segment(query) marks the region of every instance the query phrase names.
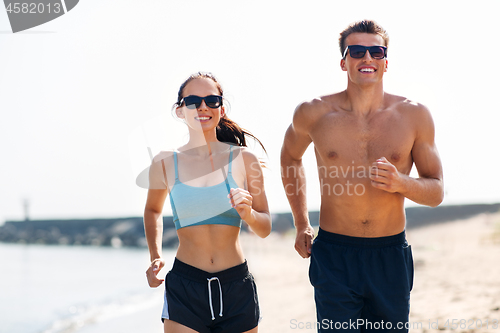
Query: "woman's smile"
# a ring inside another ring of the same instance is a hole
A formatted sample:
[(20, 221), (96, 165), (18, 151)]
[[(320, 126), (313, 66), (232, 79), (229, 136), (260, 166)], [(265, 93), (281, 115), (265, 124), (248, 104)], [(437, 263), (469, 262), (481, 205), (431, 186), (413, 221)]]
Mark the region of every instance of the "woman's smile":
[(197, 120), (201, 122), (206, 122), (212, 119), (212, 117), (208, 116), (197, 116), (196, 115), (195, 120)]

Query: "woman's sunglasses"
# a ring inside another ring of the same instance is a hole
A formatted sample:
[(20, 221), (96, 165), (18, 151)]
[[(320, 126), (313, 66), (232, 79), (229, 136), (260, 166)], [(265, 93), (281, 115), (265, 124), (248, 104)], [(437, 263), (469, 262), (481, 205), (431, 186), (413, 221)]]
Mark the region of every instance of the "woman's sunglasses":
[(215, 95), (211, 95), (204, 97), (202, 97), (194, 95), (184, 97), (181, 101), (181, 106), (183, 102), (184, 102), (187, 108), (192, 109), (199, 108), (203, 100), (205, 103), (209, 108), (217, 108), (221, 106), (222, 104), (222, 100), (223, 100), (222, 96)]
[(383, 59), (387, 57), (387, 47), (381, 46), (373, 46), (353, 45), (349, 45), (345, 50), (343, 55), (343, 59), (345, 59), (349, 50), (350, 57), (357, 59), (360, 59), (364, 57), (367, 50), (368, 50), (372, 58), (378, 60)]

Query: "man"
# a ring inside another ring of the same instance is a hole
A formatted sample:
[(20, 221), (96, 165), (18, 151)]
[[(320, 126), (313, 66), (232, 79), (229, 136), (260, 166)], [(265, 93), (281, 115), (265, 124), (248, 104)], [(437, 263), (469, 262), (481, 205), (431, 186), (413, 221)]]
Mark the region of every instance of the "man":
[[(442, 166), (434, 141), (434, 124), (429, 110), (424, 106), (402, 97), (385, 93), (383, 89), (383, 76), (388, 67), (387, 54), (388, 36), (385, 30), (372, 21), (361, 21), (353, 24), (342, 32), (339, 42), (343, 58), (340, 62), (341, 69), (347, 72), (348, 84), (344, 91), (302, 103), (295, 111), (292, 123), (286, 133), (281, 155), (283, 184), (292, 210), (296, 232), (295, 248), (303, 258), (311, 257), (309, 276), (314, 288), (319, 332), (338, 329), (356, 332), (408, 331), (404, 326), (408, 322), (410, 293), (413, 283), (413, 261), (410, 247), (405, 238), (405, 222), (404, 199), (407, 198), (417, 203), (434, 207), (440, 204), (443, 198)], [(314, 144), (321, 190), (320, 229), (313, 245), (314, 232), (308, 218), (302, 157), (310, 142)], [(420, 178), (408, 177), (414, 162)]]

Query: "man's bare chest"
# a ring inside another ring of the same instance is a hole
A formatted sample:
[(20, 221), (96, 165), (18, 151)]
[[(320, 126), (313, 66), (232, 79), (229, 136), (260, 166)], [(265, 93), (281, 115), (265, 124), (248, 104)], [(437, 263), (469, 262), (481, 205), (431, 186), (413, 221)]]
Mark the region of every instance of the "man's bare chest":
[(383, 117), (367, 120), (337, 117), (326, 117), (315, 125), (311, 134), (317, 156), (322, 160), (322, 164), (357, 165), (365, 165), (373, 163), (376, 159), (384, 157), (397, 166), (404, 168), (411, 166), (411, 152), (416, 134), (413, 125), (403, 119), (395, 117)]

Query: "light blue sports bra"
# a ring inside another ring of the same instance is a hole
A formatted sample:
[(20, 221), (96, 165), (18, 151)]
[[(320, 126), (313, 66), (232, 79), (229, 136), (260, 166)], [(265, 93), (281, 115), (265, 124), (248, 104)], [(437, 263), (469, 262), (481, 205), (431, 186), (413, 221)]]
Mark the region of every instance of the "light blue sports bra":
[(236, 209), (231, 207), (230, 200), (227, 196), (230, 192), (230, 188), (239, 188), (232, 176), (232, 147), (230, 147), (228, 170), (227, 176), (223, 182), (216, 185), (205, 187), (195, 187), (187, 185), (179, 181), (178, 171), (177, 152), (174, 152), (175, 178), (175, 182), (170, 192), (170, 200), (173, 213), (173, 219), (176, 229), (197, 225), (214, 224), (221, 224), (241, 227), (241, 219)]

